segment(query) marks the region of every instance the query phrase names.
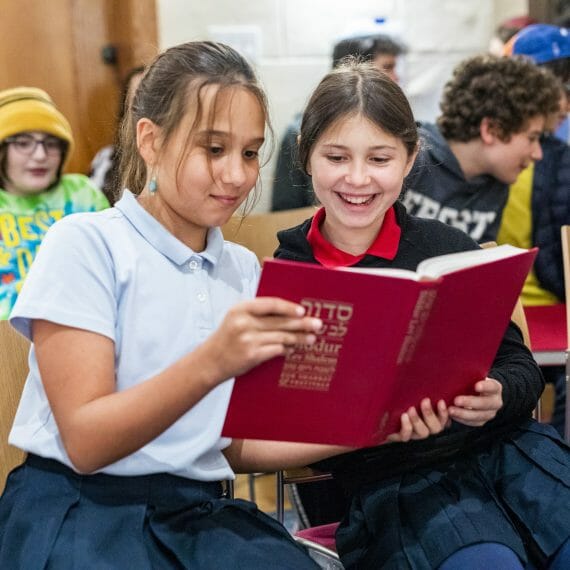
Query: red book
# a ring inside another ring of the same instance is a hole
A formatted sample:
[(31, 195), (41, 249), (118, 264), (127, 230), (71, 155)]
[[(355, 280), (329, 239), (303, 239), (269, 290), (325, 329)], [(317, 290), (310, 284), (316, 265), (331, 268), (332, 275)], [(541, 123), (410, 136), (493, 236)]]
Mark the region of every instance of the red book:
[(265, 260), (257, 296), (276, 296), (302, 303), (310, 315), (320, 317), (324, 324), (313, 346), (298, 346), (292, 354), (267, 361), (236, 379), (222, 434), (231, 437), (335, 444), (361, 447), (380, 444), (389, 434), (400, 430), (400, 415), (412, 405), (417, 406), (424, 397), (449, 402), (459, 394), (473, 393), (473, 384), (487, 375), (537, 251), (504, 246), (436, 257), (420, 263), (416, 272), (394, 269), (328, 269), (317, 265), (278, 260)]
[(561, 352), (566, 351), (567, 341), (566, 304), (557, 303), (559, 304), (544, 306), (525, 306), (524, 310), (529, 330), (531, 345), (533, 351), (542, 352), (557, 351)]

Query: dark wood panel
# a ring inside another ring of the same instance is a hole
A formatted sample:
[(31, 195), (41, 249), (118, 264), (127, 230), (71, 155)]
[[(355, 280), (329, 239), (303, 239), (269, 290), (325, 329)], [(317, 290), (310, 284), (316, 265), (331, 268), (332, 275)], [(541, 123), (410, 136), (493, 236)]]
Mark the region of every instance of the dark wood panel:
[[(155, 0), (0, 0), (0, 89), (21, 85), (36, 86), (46, 90), (71, 123), (76, 141), (76, 149), (68, 167), (68, 171), (87, 172), (94, 153), (103, 146), (113, 142), (122, 77), (130, 67), (150, 61), (157, 52), (157, 30)], [(110, 66), (103, 61), (101, 51), (105, 45), (116, 45), (119, 64)]]

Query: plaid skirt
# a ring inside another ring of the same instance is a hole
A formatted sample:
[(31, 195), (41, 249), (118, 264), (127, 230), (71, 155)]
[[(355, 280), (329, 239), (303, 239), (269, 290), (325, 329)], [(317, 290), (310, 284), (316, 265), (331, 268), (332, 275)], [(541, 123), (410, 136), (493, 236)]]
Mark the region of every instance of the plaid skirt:
[(81, 476), (56, 461), (29, 456), (26, 462), (10, 474), (4, 494), (0, 499), (0, 568), (14, 570), (32, 570), (50, 568), (61, 570), (74, 570), (85, 568), (133, 570), (168, 569), (246, 569), (261, 568), (287, 570), (294, 568), (313, 570), (318, 567), (280, 524), (261, 512), (250, 501), (223, 499), (220, 483), (195, 481), (167, 474), (127, 477), (120, 477), (101, 474)]
[(440, 466), (421, 469), (365, 486), (354, 495), (349, 512), (336, 532), (337, 550), (346, 569), (437, 569), (450, 555), (466, 546), (484, 542), (499, 543), (512, 549), (525, 564), (530, 560), (540, 569), (570, 536), (570, 449), (550, 426), (530, 421), (520, 426), (518, 430), (483, 453), (473, 454)]

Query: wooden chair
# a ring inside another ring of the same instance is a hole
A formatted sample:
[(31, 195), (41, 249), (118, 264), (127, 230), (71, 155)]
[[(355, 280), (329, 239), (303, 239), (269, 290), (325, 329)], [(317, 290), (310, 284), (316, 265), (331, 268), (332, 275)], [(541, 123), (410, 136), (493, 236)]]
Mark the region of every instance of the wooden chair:
[[(521, 298), (519, 297), (511, 315), (511, 319), (520, 329), (523, 337), (523, 341), (529, 350), (532, 350), (529, 329)], [(537, 421), (541, 421), (541, 415), (542, 403), (540, 399), (539, 400), (536, 407), (533, 416)], [(480, 244), (482, 248), (496, 247), (497, 243), (493, 241), (490, 241)]]
[(301, 521), (303, 528), (295, 534), (294, 538), (308, 549), (311, 556), (321, 567), (331, 570), (343, 570), (343, 566), (336, 551), (334, 536), (339, 523), (328, 524), (310, 527), (302, 505), (296, 494), (296, 485), (301, 484), (327, 480), (332, 478), (331, 473), (318, 471), (308, 467), (297, 468), (277, 472), (276, 483), (276, 504), (276, 515), (279, 522), (284, 523), (285, 488), (291, 491), (289, 495), (292, 503)]
[(284, 522), (285, 488), (293, 489), (290, 495), (291, 502), (294, 506), (298, 514), (301, 523), (305, 528), (309, 526), (309, 522), (303, 510), (301, 503), (295, 496), (295, 486), (298, 484), (308, 483), (332, 479), (331, 473), (317, 471), (309, 467), (304, 467), (295, 469), (288, 469), (284, 471), (278, 471), (276, 479), (276, 514), (279, 522)]
[[(511, 319), (520, 329), (523, 337), (523, 341), (529, 350), (531, 349), (531, 345), (529, 329), (523, 307), (521, 298), (519, 297), (515, 306), (512, 314)], [(497, 247), (497, 243), (493, 241), (483, 243), (479, 245), (483, 248)]]
[(28, 373), (28, 356), (30, 343), (11, 326), (8, 321), (0, 321), (0, 391), (1, 397), (0, 420), (0, 493), (3, 491), (8, 473), (15, 467), (23, 462), (25, 454), (20, 450), (8, 444), (8, 436), (20, 398), (23, 385)]
[(566, 377), (565, 424), (565, 429), (564, 433), (566, 442), (570, 442), (570, 319), (570, 230), (570, 225), (563, 225), (561, 229), (562, 252), (563, 258), (564, 282), (565, 288), (567, 324)]
[[(296, 226), (312, 216), (316, 210), (315, 206), (302, 208), (264, 213), (253, 213), (246, 216), (235, 215), (221, 228), (225, 239), (242, 245), (255, 253), (260, 263), (266, 258), (271, 258), (278, 245), (277, 232), (281, 230)], [(254, 480), (256, 476), (262, 474), (249, 474), (249, 498), (255, 503), (255, 487)], [(283, 521), (283, 515), (280, 520)]]
[(312, 216), (316, 210), (312, 207), (256, 214), (250, 214), (244, 217), (234, 216), (221, 228), (226, 240), (238, 243), (246, 247), (255, 253), (261, 264), (266, 257), (272, 257), (274, 252), (278, 245), (277, 232), (281, 230), (296, 226)]

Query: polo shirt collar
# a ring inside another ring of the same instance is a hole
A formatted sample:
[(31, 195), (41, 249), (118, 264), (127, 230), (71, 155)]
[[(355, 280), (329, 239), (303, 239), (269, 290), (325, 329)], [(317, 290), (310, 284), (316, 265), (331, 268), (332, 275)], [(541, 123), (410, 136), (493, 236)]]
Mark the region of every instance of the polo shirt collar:
[(313, 218), (306, 238), (312, 247), (314, 258), (325, 267), (345, 267), (355, 265), (367, 255), (371, 255), (389, 260), (393, 260), (397, 253), (401, 235), (401, 229), (397, 222), (394, 207), (391, 207), (385, 214), (382, 225), (375, 239), (366, 252), (360, 255), (353, 255), (338, 248), (326, 240), (320, 231), (320, 227), (326, 216), (325, 209), (321, 208), (317, 211)]
[(114, 205), (150, 245), (177, 265), (181, 266), (197, 255), (215, 265), (221, 256), (224, 244), (224, 240), (220, 228), (216, 227), (208, 229), (205, 251), (195, 252), (170, 233), (162, 224), (142, 207), (135, 196), (126, 188), (120, 200)]

